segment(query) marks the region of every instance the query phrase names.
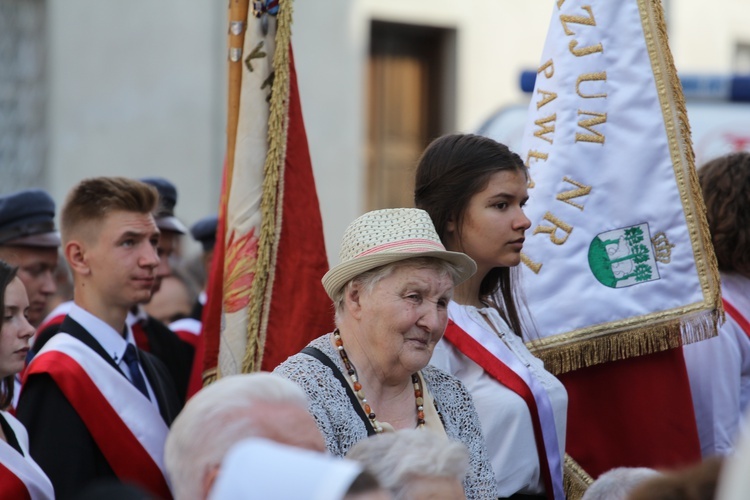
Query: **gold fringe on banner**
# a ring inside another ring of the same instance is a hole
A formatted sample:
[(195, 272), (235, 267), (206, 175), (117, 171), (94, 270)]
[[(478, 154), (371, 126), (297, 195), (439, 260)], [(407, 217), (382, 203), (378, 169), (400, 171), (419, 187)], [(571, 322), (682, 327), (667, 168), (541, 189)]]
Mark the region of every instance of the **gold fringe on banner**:
[(262, 221), (258, 244), (258, 252), (254, 270), (255, 275), (252, 286), (251, 301), (248, 307), (247, 343), (242, 365), (242, 372), (247, 373), (259, 370), (264, 346), (265, 334), (261, 329), (263, 311), (267, 296), (273, 256), (275, 252), (277, 224), (276, 218), (280, 179), (283, 174), (284, 156), (286, 149), (286, 129), (288, 114), (290, 71), (289, 73), (292, 10), (290, 1), (280, 0), (277, 17), (276, 48), (273, 57), (274, 80), (272, 86), (268, 127), (268, 150), (264, 167), (264, 178), (262, 191), (261, 208)]
[(214, 382), (219, 378), (218, 368), (213, 368), (215, 369), (205, 370), (202, 374), (202, 386), (205, 387)]
[(283, 130), (281, 134), (283, 140), (279, 145), (279, 170), (276, 193), (276, 206), (274, 232), (272, 238), (270, 261), (265, 294), (262, 309), (262, 314), (259, 329), (259, 344), (260, 348), (257, 352), (255, 364), (257, 370), (260, 370), (264, 352), (264, 348), (267, 336), (267, 330), (273, 292), (278, 251), (283, 223), (283, 210), (286, 155), (288, 134), (290, 89), (290, 62), (289, 54), (291, 46), (292, 0), (284, 2), (288, 7), (288, 22), (277, 33), (277, 53), (279, 43), (283, 43), (286, 48), (287, 59), (282, 68), (284, 75), (285, 86), (283, 90), (284, 100)]
[(565, 453), (563, 468), (563, 486), (567, 500), (580, 500), (594, 480), (571, 456)]
[(630, 329), (613, 332), (585, 339), (578, 336), (572, 336), (570, 342), (544, 345), (534, 341), (527, 344), (534, 355), (543, 361), (546, 369), (556, 375), (603, 363), (656, 353), (712, 337), (716, 334), (714, 311), (705, 311), (657, 323), (647, 324)]

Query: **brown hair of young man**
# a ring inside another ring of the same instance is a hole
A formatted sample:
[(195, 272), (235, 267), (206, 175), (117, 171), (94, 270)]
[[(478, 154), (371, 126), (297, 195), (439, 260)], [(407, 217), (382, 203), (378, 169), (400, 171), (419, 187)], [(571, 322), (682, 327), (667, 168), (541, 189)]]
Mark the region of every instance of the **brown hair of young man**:
[(156, 209), (158, 201), (158, 193), (154, 187), (139, 181), (123, 177), (96, 177), (83, 180), (71, 190), (67, 197), (61, 212), (61, 234), (63, 241), (63, 246), (75, 235), (88, 239), (97, 233), (98, 225), (107, 215), (115, 211), (122, 211), (140, 213), (151, 213)]

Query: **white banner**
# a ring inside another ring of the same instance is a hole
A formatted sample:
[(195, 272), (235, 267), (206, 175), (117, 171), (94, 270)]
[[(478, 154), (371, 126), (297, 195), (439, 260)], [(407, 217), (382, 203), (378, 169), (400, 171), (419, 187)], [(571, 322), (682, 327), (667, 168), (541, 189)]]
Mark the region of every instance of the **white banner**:
[(223, 314), (218, 364), (221, 375), (241, 374), (248, 341), (248, 310), (253, 299), (252, 293), (263, 215), (262, 205), (268, 144), (268, 127), (270, 112), (270, 99), (274, 78), (273, 60), (276, 46), (277, 18), (278, 6), (270, 12), (261, 10), (256, 13), (254, 5), (244, 21), (230, 20), (230, 32), (246, 30), (242, 52), (235, 54), (230, 51), (230, 62), (243, 64), (240, 97), (240, 109), (234, 153), (234, 162), (227, 180), (230, 187), (227, 204), (225, 243)]
[(714, 335), (718, 292), (717, 273), (696, 178), (683, 99), (667, 44), (660, 4), (647, 0), (592, 2), (588, 0), (560, 0), (556, 1), (529, 111), (521, 154), (532, 176), (527, 214), (532, 222), (523, 253), (524, 286), (539, 334), (534, 346), (551, 371), (560, 373), (585, 366), (666, 349)]

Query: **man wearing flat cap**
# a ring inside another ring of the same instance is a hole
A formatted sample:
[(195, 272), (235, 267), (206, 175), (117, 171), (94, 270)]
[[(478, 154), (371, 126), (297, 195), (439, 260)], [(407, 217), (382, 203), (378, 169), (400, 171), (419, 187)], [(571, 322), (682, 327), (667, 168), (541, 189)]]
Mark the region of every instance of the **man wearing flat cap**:
[[(192, 309), (190, 316), (173, 321), (168, 327), (183, 341), (193, 346), (196, 351), (201, 340), (202, 328), (202, 311), (207, 299), (206, 284), (200, 293)], [(213, 215), (202, 219), (191, 226), (190, 231), (194, 239), (202, 244), (203, 250), (202, 260), (204, 275), (207, 281), (210, 269), (216, 237), (217, 217)], [(201, 380), (201, 376), (203, 367), (200, 359), (196, 359), (192, 368), (192, 381)], [(187, 397), (191, 396), (200, 388), (194, 382), (188, 389)]]
[(218, 220), (217, 215), (212, 215), (199, 220), (191, 226), (190, 231), (194, 239), (202, 245), (202, 259), (204, 274), (206, 278), (203, 289), (200, 293), (191, 313), (190, 317), (201, 322), (203, 308), (207, 301), (206, 287), (212, 261), (214, 248), (216, 240), (216, 235)]
[[(163, 323), (147, 314), (140, 304), (134, 308), (128, 316), (127, 321), (132, 328), (138, 347), (153, 354), (165, 364), (172, 375), (180, 397), (183, 403), (186, 397), (194, 353), (194, 347), (181, 339)], [(138, 179), (156, 188), (159, 195), (159, 204), (154, 216), (155, 222), (161, 233), (157, 250), (160, 260), (156, 272), (155, 280), (151, 296), (143, 304), (147, 303), (160, 288), (162, 280), (172, 274), (170, 259), (179, 245), (180, 237), (188, 232), (187, 227), (175, 216), (174, 211), (177, 200), (177, 191), (175, 185), (163, 178), (150, 177)]]
[(28, 321), (37, 328), (44, 317), (49, 299), (56, 291), (54, 274), (58, 263), (58, 251), (61, 240), (54, 223), (55, 207), (53, 199), (42, 189), (28, 189), (0, 197), (0, 258), (11, 265), (18, 267), (18, 276), (25, 285), (29, 299)]

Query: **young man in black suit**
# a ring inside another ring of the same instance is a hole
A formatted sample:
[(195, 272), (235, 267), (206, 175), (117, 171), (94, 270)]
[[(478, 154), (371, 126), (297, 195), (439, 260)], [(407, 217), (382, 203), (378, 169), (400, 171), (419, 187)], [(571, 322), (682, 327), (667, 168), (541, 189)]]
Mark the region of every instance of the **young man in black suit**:
[(29, 431), (31, 455), (52, 480), (57, 498), (69, 497), (97, 479), (114, 478), (135, 483), (159, 497), (167, 498), (170, 494), (164, 474), (163, 447), (168, 427), (181, 408), (172, 378), (159, 360), (135, 347), (132, 330), (126, 324), (127, 311), (150, 297), (159, 260), (157, 253), (159, 233), (152, 214), (158, 199), (155, 188), (138, 181), (116, 177), (99, 177), (82, 181), (70, 192), (63, 208), (61, 228), (64, 254), (74, 276), (74, 306), (61, 325), (60, 332), (49, 340), (27, 368), (17, 415)]

